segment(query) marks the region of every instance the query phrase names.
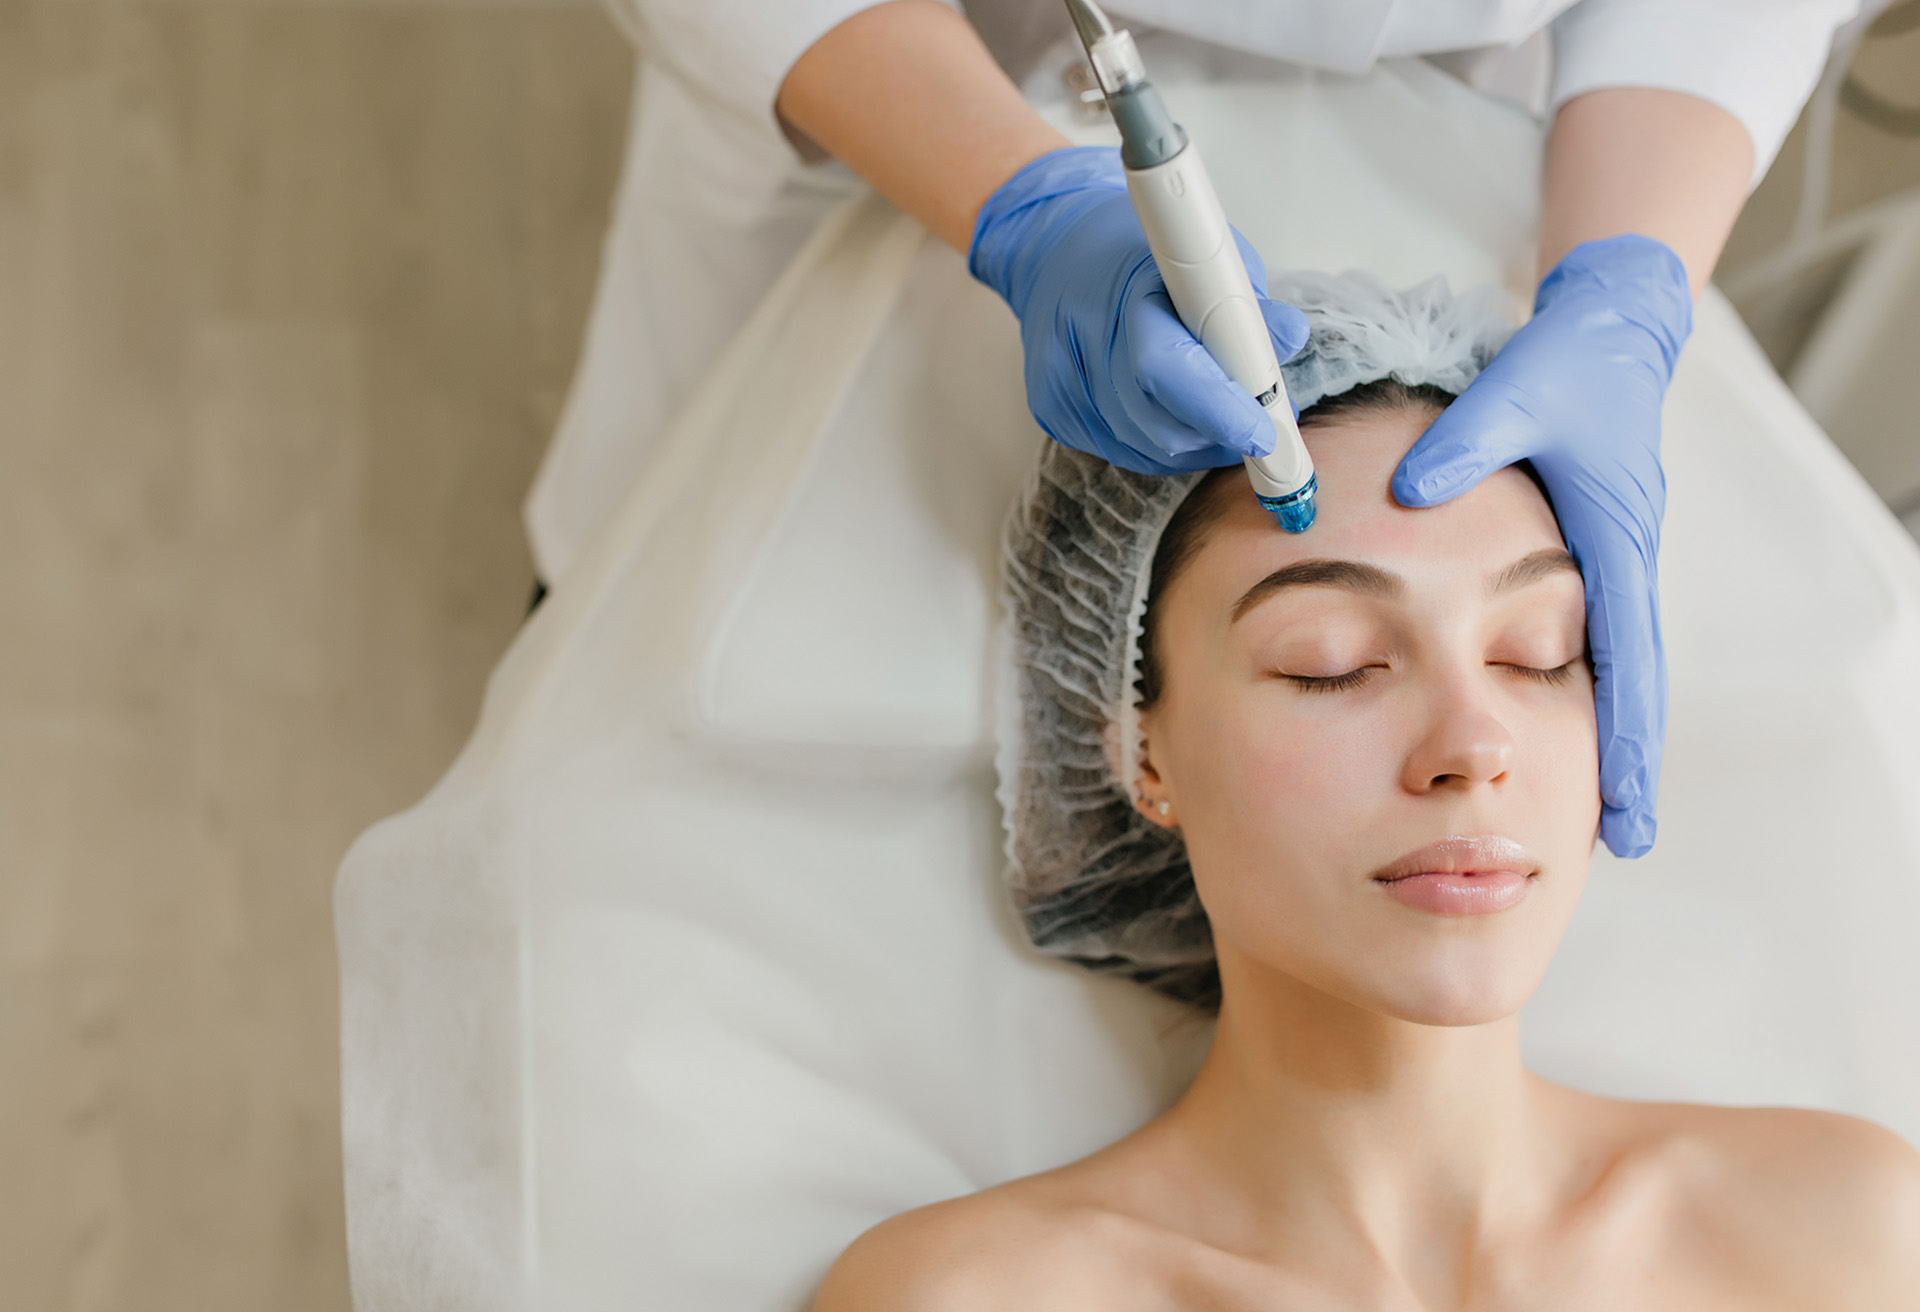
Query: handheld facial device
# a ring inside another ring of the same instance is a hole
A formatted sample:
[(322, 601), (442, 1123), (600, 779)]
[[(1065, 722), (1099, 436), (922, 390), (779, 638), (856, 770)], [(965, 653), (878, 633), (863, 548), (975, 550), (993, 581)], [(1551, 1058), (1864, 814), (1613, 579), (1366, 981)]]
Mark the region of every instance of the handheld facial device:
[(1166, 109), (1159, 93), (1147, 80), (1135, 42), (1127, 30), (1117, 30), (1093, 0), (1065, 0), (1120, 135), (1130, 197), (1180, 319), (1234, 381), (1245, 387), (1261, 405), (1276, 431), (1273, 453), (1244, 461), (1257, 497), (1287, 532), (1304, 532), (1314, 521), (1316, 484), (1311, 460), (1301, 438), (1269, 334), (1236, 243), (1199, 152)]

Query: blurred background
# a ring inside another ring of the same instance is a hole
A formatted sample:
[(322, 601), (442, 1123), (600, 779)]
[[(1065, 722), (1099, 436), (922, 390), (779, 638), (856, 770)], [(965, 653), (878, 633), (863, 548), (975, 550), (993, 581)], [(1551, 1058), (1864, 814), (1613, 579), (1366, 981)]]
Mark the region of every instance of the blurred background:
[[(345, 1312), (348, 1302), (341, 1195), (331, 879), (359, 830), (416, 800), (450, 762), (474, 721), (485, 676), (520, 624), (533, 582), (518, 507), (559, 411), (581, 338), (624, 139), (634, 60), (610, 18), (589, 0), (351, 3), (281, 0), (0, 0), (0, 1310)], [(1804, 118), (1741, 221), (1718, 277), (1788, 379), (1882, 496), (1920, 535), (1920, 420), (1906, 384), (1920, 369), (1920, 2), (1890, 8), (1830, 88), (1831, 152), (1813, 151), (1824, 207), (1802, 205), (1809, 144), (1829, 134)]]

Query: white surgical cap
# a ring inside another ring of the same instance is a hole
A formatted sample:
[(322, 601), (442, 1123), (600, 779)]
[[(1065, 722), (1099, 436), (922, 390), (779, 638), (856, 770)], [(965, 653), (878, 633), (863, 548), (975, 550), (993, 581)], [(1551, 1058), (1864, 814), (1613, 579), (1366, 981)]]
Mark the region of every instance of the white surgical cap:
[[(1048, 443), (1006, 527), (1004, 557), (1008, 626), (1002, 673), (998, 767), (1013, 896), (1035, 946), (1100, 970), (1123, 974), (1184, 1000), (1205, 1000), (1216, 988), (1211, 931), (1196, 893), (1181, 835), (1148, 821), (1133, 805), (1139, 754), (1140, 641), (1154, 556), (1166, 524), (1205, 473), (1157, 476), (1129, 473), (1085, 453)], [(1313, 329), (1306, 348), (1283, 368), (1290, 397), (1302, 409), (1359, 385), (1391, 377), (1408, 386), (1431, 385), (1458, 394), (1485, 366), (1510, 332), (1491, 288), (1454, 297), (1442, 278), (1396, 293), (1366, 274), (1284, 274), (1271, 282), (1271, 293), (1305, 312)]]

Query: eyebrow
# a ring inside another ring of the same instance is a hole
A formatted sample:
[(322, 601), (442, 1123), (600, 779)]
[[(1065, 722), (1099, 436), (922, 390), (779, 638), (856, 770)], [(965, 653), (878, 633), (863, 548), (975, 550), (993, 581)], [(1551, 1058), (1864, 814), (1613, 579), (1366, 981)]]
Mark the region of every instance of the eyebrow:
[[(1235, 622), (1275, 594), (1294, 587), (1329, 587), (1384, 600), (1396, 600), (1405, 594), (1405, 582), (1399, 575), (1372, 565), (1352, 560), (1316, 558), (1292, 563), (1259, 580), (1240, 597), (1230, 612), (1230, 622)], [(1487, 589), (1489, 596), (1518, 590), (1564, 570), (1579, 574), (1578, 564), (1566, 550), (1546, 547), (1519, 559), (1490, 578)]]
[(1490, 596), (1523, 588), (1560, 572), (1580, 573), (1579, 565), (1571, 553), (1559, 548), (1544, 548), (1531, 553), (1510, 565), (1490, 581), (1487, 591)]
[(1329, 587), (1387, 600), (1398, 599), (1404, 592), (1404, 581), (1397, 575), (1372, 565), (1348, 560), (1315, 558), (1293, 563), (1269, 574), (1246, 591), (1235, 604), (1230, 615), (1230, 622), (1236, 622), (1251, 610), (1278, 592), (1295, 587)]

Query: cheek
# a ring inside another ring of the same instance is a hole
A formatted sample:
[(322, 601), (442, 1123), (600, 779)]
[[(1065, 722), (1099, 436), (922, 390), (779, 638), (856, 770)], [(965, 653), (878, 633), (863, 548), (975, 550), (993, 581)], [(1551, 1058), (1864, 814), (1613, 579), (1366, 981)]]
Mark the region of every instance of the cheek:
[[(1402, 766), (1414, 746), (1408, 736), (1421, 717), (1392, 697), (1304, 696), (1274, 685), (1207, 703), (1172, 707), (1155, 751), (1197, 864), (1255, 862), (1337, 868), (1379, 860), (1376, 842), (1381, 826), (1403, 815)], [(1547, 698), (1532, 695), (1493, 709), (1517, 745), (1504, 794), (1511, 802), (1495, 805), (1489, 815), (1525, 841), (1581, 853), (1590, 847), (1599, 815), (1597, 743), (1590, 685)]]
[(1277, 685), (1209, 706), (1184, 708), (1194, 713), (1174, 718), (1168, 738), (1168, 782), (1197, 861), (1311, 854), (1314, 864), (1341, 860), (1343, 848), (1367, 827), (1364, 818), (1395, 792), (1396, 776), (1392, 765), (1406, 750), (1387, 714), (1330, 696), (1323, 705)]
[(1553, 815), (1573, 840), (1589, 848), (1600, 813), (1597, 735), (1590, 683), (1560, 702), (1521, 719), (1515, 735), (1521, 746), (1516, 773), (1527, 781), (1527, 788), (1543, 816)]

